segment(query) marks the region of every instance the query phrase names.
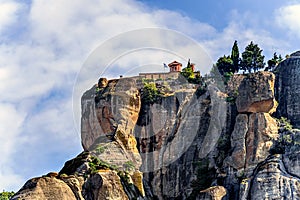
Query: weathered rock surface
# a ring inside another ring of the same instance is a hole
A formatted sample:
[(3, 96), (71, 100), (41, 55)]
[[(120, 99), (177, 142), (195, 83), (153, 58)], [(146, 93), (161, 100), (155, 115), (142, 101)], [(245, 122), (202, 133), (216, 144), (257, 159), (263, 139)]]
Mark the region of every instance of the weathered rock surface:
[(254, 169), (258, 164), (266, 159), (270, 154), (270, 150), (273, 144), (273, 140), (277, 140), (278, 136), (278, 130), (276, 121), (267, 113), (253, 113), (251, 114), (239, 114), (236, 119), (236, 124), (231, 136), (231, 144), (233, 151), (231, 155), (225, 159), (224, 167), (230, 169), (231, 167), (236, 171), (235, 176), (242, 178), (243, 177), (250, 177)]
[(250, 114), (249, 119), (248, 131), (246, 137), (246, 145), (247, 149), (246, 158), (246, 168), (250, 168), (255, 166), (256, 165), (260, 162), (266, 159), (269, 154), (269, 151), (272, 145), (272, 141), (277, 139), (278, 137), (278, 129), (277, 125), (276, 120), (271, 117), (268, 113), (256, 113), (254, 114)]
[[(300, 199), (300, 162), (300, 131), (283, 125), (270, 116), (276, 107), (274, 96), (274, 75), (269, 72), (259, 72), (254, 74), (233, 76), (226, 87), (226, 91), (222, 90), (213, 82), (205, 87), (188, 83), (182, 79), (166, 82), (155, 82), (160, 96), (147, 102), (143, 101), (143, 81), (138, 82), (136, 78), (123, 78), (119, 80), (112, 80), (100, 79), (96, 85), (86, 92), (82, 98), (82, 144), (85, 151), (75, 158), (67, 162), (59, 173), (50, 173), (45, 177), (33, 179), (27, 182), (14, 198), (21, 197), (25, 199), (51, 199), (53, 195), (58, 199), (96, 200), (101, 199), (136, 199), (140, 200), (157, 199), (195, 199), (199, 200), (212, 199), (232, 200), (245, 199), (253, 200), (260, 199)], [(283, 81), (281, 91), (287, 91)], [(236, 101), (232, 98), (228, 101), (231, 96), (237, 97)]]
[(25, 184), (21, 189), (12, 199), (15, 200), (21, 199), (32, 200), (55, 200), (59, 199), (64, 200), (76, 200), (76, 198), (71, 189), (65, 182), (54, 177), (41, 177), (39, 178), (34, 178), (28, 181)]
[(277, 67), (275, 71), (276, 76), (275, 91), (275, 95), (277, 100), (279, 104), (276, 113), (277, 118), (284, 117), (288, 118), (295, 127), (300, 128), (300, 60), (299, 51), (294, 53), (287, 59), (280, 63)]
[(202, 193), (208, 193), (211, 197), (212, 200), (222, 200), (222, 199), (226, 194), (226, 189), (224, 187), (220, 186), (215, 186), (211, 187), (205, 190), (199, 191)]
[(286, 199), (293, 200), (300, 199), (300, 179), (295, 177), (290, 174), (286, 172), (285, 168), (280, 158), (280, 154), (269, 158), (264, 162), (258, 165), (257, 169), (254, 172), (254, 177), (250, 185), (250, 192), (248, 198), (252, 200), (261, 199)]
[[(181, 91), (176, 92), (172, 95), (161, 99), (161, 101), (150, 106), (146, 106), (144, 110), (148, 111), (141, 115), (135, 128), (135, 134), (138, 140), (139, 147), (143, 161), (142, 169), (146, 181), (150, 182), (153, 192), (158, 199), (173, 198), (185, 199), (190, 195), (192, 191), (191, 183), (195, 178), (192, 172), (196, 170), (194, 161), (205, 157), (213, 151), (221, 135), (222, 127), (225, 123), (225, 118), (227, 106), (223, 97), (219, 96), (219, 92), (216, 87), (211, 86), (206, 94), (199, 97), (195, 96), (195, 90), (183, 85)], [(138, 123), (146, 121), (142, 119), (148, 119), (148, 123)]]
[[(98, 84), (99, 87), (94, 87), (83, 94), (82, 101), (82, 144), (85, 150), (91, 151), (97, 157), (111, 165), (117, 166), (119, 168), (126, 168), (126, 165), (131, 164), (130, 174), (133, 175), (134, 171), (138, 172), (141, 162), (141, 158), (137, 148), (137, 143), (133, 134), (135, 125), (137, 121), (141, 103), (139, 93), (134, 79), (126, 78), (116, 80), (112, 80), (108, 82), (101, 77)], [(136, 183), (142, 191), (142, 183)]]
[(90, 188), (88, 192), (86, 192), (87, 198), (90, 194), (90, 197), (85, 199), (95, 199), (100, 200), (104, 199), (111, 200), (127, 200), (129, 199), (125, 192), (121, 183), (120, 177), (118, 176), (116, 172), (109, 170), (102, 170), (92, 176), (89, 180), (84, 187)]
[[(32, 179), (27, 182), (13, 198), (15, 200), (20, 199), (29, 200), (33, 199), (44, 200), (52, 199), (54, 200), (61, 199), (72, 200), (70, 199), (83, 200), (100, 200), (104, 199), (111, 200), (120, 200), (133, 199), (146, 200), (142, 179), (143, 177), (141, 173), (131, 175), (121, 169), (110, 169), (114, 167), (103, 161), (96, 165), (96, 157), (91, 153), (87, 152), (83, 152), (75, 158), (65, 163), (65, 165), (59, 173), (50, 173), (46, 176)], [(57, 176), (51, 176), (55, 174)]]
[(273, 73), (269, 72), (258, 72), (254, 74), (249, 74), (242, 80), (238, 90), (238, 96), (236, 102), (237, 108), (240, 113), (255, 113), (264, 112), (268, 113), (270, 112), (274, 112), (277, 106), (274, 97), (274, 89), (275, 77)]
[(300, 178), (300, 130), (294, 130), (296, 129), (283, 133), (282, 141), (284, 144), (284, 152), (283, 157), (282, 159), (287, 171), (288, 172), (299, 178)]

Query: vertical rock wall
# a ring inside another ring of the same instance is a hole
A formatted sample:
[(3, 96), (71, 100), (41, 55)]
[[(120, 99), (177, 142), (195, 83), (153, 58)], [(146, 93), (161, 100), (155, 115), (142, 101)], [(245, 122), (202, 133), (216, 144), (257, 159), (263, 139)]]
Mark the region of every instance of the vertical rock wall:
[(276, 98), (279, 104), (276, 114), (277, 117), (284, 117), (288, 118), (295, 127), (300, 128), (300, 51), (290, 54), (290, 57), (282, 62), (278, 65), (275, 71), (276, 76), (275, 93)]
[[(290, 130), (280, 127), (280, 137), (278, 133), (278, 122), (271, 117), (277, 106), (274, 95), (279, 100), (279, 110), (275, 114), (286, 116), (297, 126), (299, 118), (298, 113), (298, 66), (300, 53), (296, 53), (277, 67), (275, 95), (274, 90), (275, 76), (269, 72), (258, 72), (253, 74), (233, 76), (237, 79), (228, 83), (229, 90), (227, 94), (221, 91), (213, 84), (208, 86), (208, 90), (200, 96), (196, 95), (196, 85), (186, 83), (172, 86), (173, 91), (166, 94), (153, 104), (142, 104), (140, 94), (141, 86), (137, 86), (134, 77), (108, 81), (100, 78), (98, 85), (94, 86), (82, 96), (82, 144), (85, 151), (77, 157), (67, 162), (59, 174), (55, 173), (28, 181), (13, 199), (21, 198), (26, 199), (87, 199), (91, 200), (102, 199), (195, 199), (200, 200), (213, 198), (226, 200), (247, 199), (251, 200), (262, 199), (300, 199), (300, 185), (299, 172), (300, 132), (296, 130)], [(236, 101), (225, 102), (227, 95), (238, 95)], [(102, 160), (97, 162), (96, 157)], [(285, 69), (290, 65), (290, 69)]]

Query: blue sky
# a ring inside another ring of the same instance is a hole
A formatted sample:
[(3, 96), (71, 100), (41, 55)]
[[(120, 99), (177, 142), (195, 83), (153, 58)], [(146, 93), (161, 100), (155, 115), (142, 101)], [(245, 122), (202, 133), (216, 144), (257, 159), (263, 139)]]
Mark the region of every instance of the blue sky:
[[(73, 91), (84, 91), (93, 85), (77, 90), (77, 86), (84, 83), (76, 81), (76, 77), (81, 77), (82, 67), (93, 51), (113, 37), (133, 30), (152, 27), (175, 30), (198, 42), (215, 62), (218, 57), (230, 52), (234, 40), (238, 40), (241, 53), (247, 44), (252, 40), (262, 48), (267, 60), (276, 51), (284, 56), (300, 49), (299, 45), (300, 35), (300, 0), (268, 0), (264, 1), (252, 0), (205, 1), (191, 0), (184, 1), (176, 0), (153, 1), (113, 0), (109, 1), (103, 0), (34, 0), (30, 1), (6, 0), (0, 0), (0, 140), (2, 144), (0, 148), (0, 190), (18, 190), (29, 178), (39, 176), (51, 171), (58, 171), (63, 165), (65, 161), (77, 155), (82, 151), (78, 129), (79, 124), (74, 122), (73, 114), (75, 113), (75, 122), (80, 116), (79, 110), (80, 94), (73, 95)], [(132, 65), (141, 65), (154, 62), (159, 63), (172, 61), (172, 56), (166, 54), (165, 59), (155, 52), (141, 51), (136, 54), (120, 59), (118, 71), (114, 70), (115, 76), (126, 73)], [(133, 43), (142, 45), (146, 36), (136, 36), (134, 41), (125, 41), (120, 43), (118, 49), (128, 49)], [(152, 36), (151, 42), (168, 42), (169, 47), (175, 51), (182, 44), (178, 41), (158, 37), (154, 40)], [(116, 50), (112, 48), (106, 48), (100, 52), (108, 57)], [(99, 72), (91, 71), (97, 78), (97, 73), (101, 74), (101, 66), (104, 62), (99, 61)], [(97, 81), (91, 76), (87, 82), (92, 84)]]
[(254, 13), (257, 15), (264, 17), (266, 13), (271, 13), (277, 8), (287, 3), (279, 0), (269, 1), (247, 0), (239, 1), (241, 0), (235, 0), (221, 1), (217, 0), (207, 1), (201, 1), (189, 0), (185, 1), (177, 0), (164, 0), (166, 1), (153, 0), (149, 1), (145, 0), (141, 0), (139, 1), (145, 3), (153, 8), (173, 10), (196, 20), (205, 22), (213, 26), (218, 29), (222, 29), (226, 27), (231, 17), (232, 11), (237, 11), (241, 13), (250, 12)]

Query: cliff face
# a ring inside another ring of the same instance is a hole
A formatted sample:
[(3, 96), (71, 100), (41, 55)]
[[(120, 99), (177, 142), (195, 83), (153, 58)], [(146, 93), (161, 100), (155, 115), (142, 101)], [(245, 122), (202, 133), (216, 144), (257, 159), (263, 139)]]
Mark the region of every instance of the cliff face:
[[(72, 160), (68, 161), (60, 172), (29, 180), (13, 199), (161, 199), (221, 199), (225, 200), (240, 199), (300, 199), (300, 153), (300, 131), (291, 128), (285, 119), (277, 120), (271, 116), (278, 106), (276, 114), (285, 113), (295, 119), (292, 123), (297, 124), (297, 114), (288, 109), (299, 103), (291, 89), (285, 85), (294, 83), (283, 80), (281, 76), (275, 78), (274, 74), (269, 72), (258, 72), (253, 74), (243, 75), (234, 75), (227, 83), (225, 89), (213, 80), (207, 80), (207, 84), (191, 84), (181, 77), (175, 80), (157, 81), (155, 85), (136, 78), (125, 78), (107, 81), (104, 77), (82, 96), (82, 144), (85, 151)], [(279, 65), (277, 74), (286, 72)], [(281, 95), (290, 95), (287, 100)], [(275, 99), (279, 100), (279, 106)]]
[(180, 84), (181, 90), (175, 90), (173, 94), (162, 98), (160, 101), (151, 105), (143, 105), (143, 113), (139, 117), (138, 123), (135, 127), (135, 136), (137, 137), (138, 145), (143, 161), (141, 169), (144, 173), (144, 177), (151, 187), (154, 195), (160, 199), (176, 198), (183, 199), (188, 197), (193, 190), (192, 183), (196, 178), (197, 170), (196, 163), (201, 159), (205, 159), (215, 148), (222, 132), (222, 128), (225, 124), (226, 111), (227, 105), (220, 91), (213, 85), (209, 86), (207, 92), (200, 96), (197, 96), (192, 84)]
[(300, 94), (299, 96), (300, 90), (300, 85), (299, 87), (300, 79), (300, 51), (290, 54), (290, 57), (282, 62), (278, 65), (275, 71), (276, 77), (276, 81), (275, 94), (278, 101), (279, 105), (277, 109), (276, 116), (280, 117), (284, 117), (288, 118), (295, 127), (300, 128)]

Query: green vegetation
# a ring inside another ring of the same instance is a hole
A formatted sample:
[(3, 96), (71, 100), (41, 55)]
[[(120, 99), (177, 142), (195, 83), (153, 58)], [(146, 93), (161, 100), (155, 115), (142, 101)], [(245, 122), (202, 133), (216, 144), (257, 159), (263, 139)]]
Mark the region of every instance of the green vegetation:
[(284, 117), (279, 118), (281, 119), (277, 119), (277, 121), (281, 127), (282, 125), (284, 129), (289, 131), (293, 129), (292, 124), (291, 126), (290, 120), (289, 120), (286, 118)]
[(231, 72), (234, 73), (235, 73), (239, 71), (240, 58), (238, 45), (236, 39), (235, 41), (231, 51), (231, 57), (230, 57), (233, 63), (233, 70), (235, 70)]
[(282, 133), (277, 141), (275, 141), (271, 149), (269, 150), (270, 154), (283, 154), (285, 153), (285, 149), (289, 146), (294, 144), (291, 143), (293, 142), (292, 137), (290, 132), (286, 133)]
[(265, 63), (264, 62), (264, 56), (262, 55), (262, 51), (259, 46), (251, 41), (249, 45), (246, 46), (245, 50), (242, 54), (242, 59), (240, 65), (240, 69), (246, 71), (250, 72), (251, 74), (252, 70), (255, 72), (259, 70), (260, 69), (264, 68)]
[(271, 149), (270, 150), (270, 154), (284, 154), (287, 147), (290, 146), (296, 145), (297, 141), (293, 141), (292, 132), (291, 132), (293, 128), (289, 120), (283, 117), (279, 118), (281, 119), (277, 119), (277, 121), (279, 125), (279, 132), (280, 136), (279, 136), (278, 140), (274, 141), (274, 143)]
[(149, 83), (154, 82), (154, 79), (150, 79), (144, 78), (142, 80), (143, 83)]
[[(252, 40), (246, 47), (243, 53), (242, 52), (242, 56), (240, 59), (240, 55), (237, 41), (235, 41), (231, 50), (231, 54), (230, 56), (226, 55), (223, 56), (218, 59), (215, 65), (222, 76), (228, 76), (228, 74), (226, 73), (232, 74), (236, 73), (240, 70), (250, 73), (255, 72), (259, 70), (264, 68), (265, 65), (264, 60), (265, 56), (262, 54), (263, 50), (257, 45), (259, 44), (254, 44)], [(276, 52), (275, 52), (272, 59), (271, 59), (267, 62), (268, 66), (265, 69), (265, 71), (273, 71), (278, 64), (283, 60), (281, 55), (278, 56)]]
[(233, 73), (234, 71), (233, 62), (231, 58), (229, 57), (231, 56), (227, 56), (223, 55), (225, 56), (219, 58), (217, 61), (216, 65), (221, 75), (223, 75), (227, 73)]
[(106, 147), (101, 145), (100, 143), (96, 148), (95, 151), (97, 154), (101, 154), (104, 153), (104, 152), (106, 148)]
[(98, 170), (105, 169), (113, 170), (117, 171), (118, 175), (125, 180), (129, 180), (129, 176), (128, 172), (134, 170), (135, 168), (135, 166), (133, 162), (132, 161), (128, 161), (123, 164), (123, 166), (125, 169), (125, 171), (121, 171), (116, 165), (110, 164), (94, 156), (92, 156), (90, 161), (89, 164), (91, 170), (91, 174), (97, 173)]
[(91, 171), (92, 174), (97, 172), (98, 170), (102, 169), (106, 169), (117, 170), (117, 166), (110, 164), (94, 156), (92, 156), (90, 161), (89, 164)]
[(135, 166), (132, 161), (129, 161), (125, 162), (123, 166), (124, 166), (126, 172), (127, 171), (131, 171), (135, 169)]
[(95, 92), (97, 93), (101, 91), (102, 90), (98, 87), (97, 86)]
[(225, 101), (226, 99), (226, 102), (233, 103), (235, 103), (236, 99), (238, 95), (238, 90), (237, 90), (232, 93), (228, 95), (230, 96), (226, 97)]
[(232, 61), (231, 57), (227, 56), (223, 55), (225, 56), (219, 58), (216, 64), (216, 66), (218, 70), (223, 77), (223, 81), (226, 86), (227, 84), (230, 79), (234, 74), (236, 71), (233, 60)]
[(0, 193), (0, 200), (9, 200), (15, 193), (14, 192), (10, 192), (4, 191)]
[(276, 51), (273, 55), (273, 58), (269, 60), (268, 60), (267, 64), (269, 65), (265, 68), (265, 71), (274, 71), (274, 70), (279, 63), (283, 60), (281, 55), (277, 56), (277, 55)]
[(118, 175), (121, 179), (122, 180), (127, 183), (129, 183), (130, 179), (130, 174), (129, 176), (128, 172), (124, 171), (118, 171), (117, 173)]
[(228, 82), (234, 74), (231, 72), (226, 72), (224, 75), (224, 83), (226, 86)]
[(187, 66), (188, 67), (183, 68), (181, 74), (181, 75), (187, 79), (189, 83), (196, 84), (202, 84), (204, 81), (200, 74), (200, 72), (194, 72), (192, 66), (190, 62), (190, 61), (189, 59)]
[(150, 105), (156, 102), (160, 98), (160, 94), (157, 88), (155, 83), (151, 82), (150, 83), (144, 82), (144, 86), (141, 90), (141, 98), (142, 102), (148, 105)]
[(194, 79), (195, 77), (194, 72), (191, 66), (190, 61), (189, 59), (187, 66), (188, 67), (183, 68), (181, 73), (185, 78), (189, 80), (190, 79)]
[(237, 43), (237, 41), (235, 41), (232, 48), (231, 52), (231, 56), (228, 56), (224, 55), (224, 56), (219, 58), (216, 64), (217, 67), (221, 75), (232, 74), (238, 72), (239, 68), (240, 61), (239, 54), (239, 49)]

